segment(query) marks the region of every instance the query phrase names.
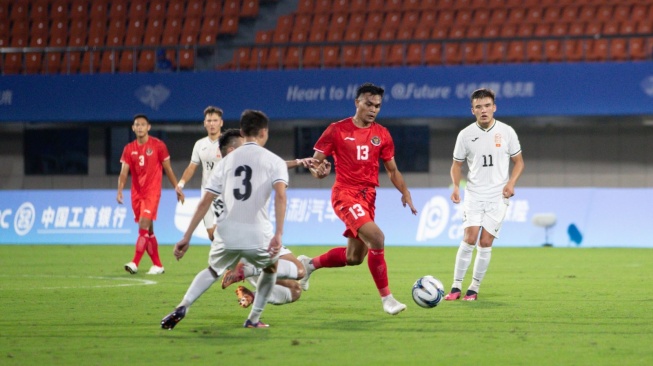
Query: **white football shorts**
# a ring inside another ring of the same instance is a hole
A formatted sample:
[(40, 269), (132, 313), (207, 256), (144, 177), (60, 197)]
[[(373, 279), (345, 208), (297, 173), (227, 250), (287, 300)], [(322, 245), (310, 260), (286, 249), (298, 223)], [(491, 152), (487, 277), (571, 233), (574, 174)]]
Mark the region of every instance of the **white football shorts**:
[(482, 227), (496, 238), (499, 238), (500, 231), (509, 205), (509, 199), (500, 196), (497, 201), (477, 201), (465, 199), (463, 203), (463, 228), (479, 226)]
[(216, 244), (215, 242), (211, 244), (211, 248), (209, 254), (209, 265), (220, 277), (228, 269), (233, 268), (242, 258), (256, 267), (262, 269), (267, 267), (278, 261), (279, 255), (278, 253), (275, 257), (271, 257), (266, 248), (248, 249), (226, 249), (223, 244)]

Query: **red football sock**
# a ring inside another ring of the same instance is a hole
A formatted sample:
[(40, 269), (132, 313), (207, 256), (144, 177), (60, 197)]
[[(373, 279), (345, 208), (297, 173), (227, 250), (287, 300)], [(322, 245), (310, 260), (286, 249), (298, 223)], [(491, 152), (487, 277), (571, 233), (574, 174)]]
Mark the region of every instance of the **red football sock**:
[(144, 253), (145, 253), (147, 247), (149, 234), (147, 229), (139, 229), (139, 235), (136, 244), (135, 253), (132, 261), (138, 266)]
[(382, 298), (391, 294), (388, 284), (387, 267), (384, 256), (384, 249), (372, 249), (368, 251), (368, 266), (377, 288)]
[(347, 265), (346, 252), (346, 247), (338, 247), (332, 249), (325, 253), (317, 257), (313, 258), (313, 265), (316, 269), (324, 267), (328, 268), (343, 267)]
[(154, 234), (155, 233), (150, 233), (147, 248), (148, 255), (150, 256), (154, 265), (159, 267), (163, 267), (159, 256), (158, 249), (158, 242)]

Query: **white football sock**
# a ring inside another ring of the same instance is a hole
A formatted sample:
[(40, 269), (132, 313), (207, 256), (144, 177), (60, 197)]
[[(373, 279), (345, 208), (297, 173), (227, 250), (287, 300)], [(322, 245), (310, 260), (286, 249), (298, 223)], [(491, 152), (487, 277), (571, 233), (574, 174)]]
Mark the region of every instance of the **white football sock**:
[(284, 279), (291, 279), (296, 280), (298, 271), (297, 267), (295, 263), (284, 259), (278, 259), (277, 276), (277, 280)]
[(287, 287), (279, 285), (274, 285), (271, 293), (268, 299), (268, 303), (276, 305), (280, 305), (292, 302), (292, 295), (290, 289)]
[(461, 241), (456, 257), (455, 265), (454, 270), (454, 278), (452, 288), (456, 288), (461, 289), (464, 278), (469, 266), (471, 262), (473, 252), (475, 245), (471, 245), (463, 241)]
[(198, 273), (195, 277), (188, 289), (181, 302), (178, 306), (184, 306), (188, 307), (194, 303), (206, 290), (208, 290), (217, 279), (213, 275), (210, 269), (206, 268)]
[(248, 319), (253, 323), (259, 322), (262, 311), (263, 312), (265, 305), (269, 298), (275, 284), (276, 280), (276, 273), (267, 273), (264, 271), (262, 271), (257, 284), (257, 293), (254, 300)]
[(474, 265), (472, 283), (468, 289), (478, 293), (481, 282), (488, 269), (491, 258), (492, 247), (485, 247), (487, 248), (477, 247), (477, 253)]
[(243, 273), (245, 278), (249, 278), (250, 277), (259, 275), (261, 271), (262, 270), (258, 268), (251, 264), (246, 262), (243, 267)]

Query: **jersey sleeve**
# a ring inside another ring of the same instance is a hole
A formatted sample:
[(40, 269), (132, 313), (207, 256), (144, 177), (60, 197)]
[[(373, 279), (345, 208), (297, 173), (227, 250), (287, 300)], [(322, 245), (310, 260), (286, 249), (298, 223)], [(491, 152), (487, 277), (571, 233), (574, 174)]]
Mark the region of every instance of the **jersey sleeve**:
[(517, 155), (521, 152), (521, 148), (519, 140), (517, 135), (513, 128), (510, 128), (510, 133), (509, 131), (510, 137), (509, 152), (511, 157)]
[(335, 124), (331, 123), (327, 128), (320, 137), (314, 146), (314, 150), (322, 153), (327, 156), (331, 156), (334, 149), (334, 145), (333, 147), (334, 141), (333, 136), (335, 128)]
[(279, 182), (284, 182), (288, 187), (289, 181), (289, 175), (287, 166), (284, 160), (280, 158), (275, 160), (274, 170), (275, 168), (274, 175), (272, 181), (273, 185)]
[(391, 135), (385, 126), (384, 129), (383, 127), (385, 137), (384, 138), (385, 143), (380, 155), (381, 159), (385, 162), (390, 161), (395, 155), (395, 147), (394, 142)]
[(462, 162), (466, 160), (467, 153), (465, 143), (464, 145), (463, 132), (464, 130), (458, 134), (454, 149), (453, 155), (453, 159), (457, 161)]
[(224, 176), (224, 165), (225, 159), (220, 159), (214, 168), (205, 185), (204, 189), (214, 194), (219, 195), (223, 192)]
[(159, 156), (159, 161), (162, 162), (168, 159), (170, 159), (170, 155), (166, 145), (163, 141), (159, 140), (159, 143), (157, 148)]
[(123, 152), (121, 156), (120, 161), (121, 163), (129, 165), (129, 144), (124, 147)]
[(202, 164), (201, 163), (201, 159), (199, 154), (200, 148), (200, 141), (202, 140), (198, 140), (194, 145), (191, 157), (191, 163), (198, 165)]

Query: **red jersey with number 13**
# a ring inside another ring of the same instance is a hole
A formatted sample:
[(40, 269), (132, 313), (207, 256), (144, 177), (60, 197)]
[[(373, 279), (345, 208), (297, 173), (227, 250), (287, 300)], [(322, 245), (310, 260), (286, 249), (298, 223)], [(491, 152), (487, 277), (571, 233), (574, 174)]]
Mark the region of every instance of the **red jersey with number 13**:
[(137, 140), (135, 140), (125, 146), (120, 162), (128, 164), (132, 178), (131, 187), (131, 191), (132, 197), (160, 197), (161, 193), (162, 169), (162, 162), (170, 158), (169, 152), (164, 142), (152, 136), (148, 136), (148, 141), (140, 146)]
[(394, 158), (395, 150), (392, 138), (388, 130), (374, 121), (368, 128), (360, 128), (355, 125), (352, 116), (343, 120), (330, 124), (315, 144), (314, 149), (328, 156), (333, 156), (336, 170), (336, 178), (334, 186), (357, 187), (379, 187), (378, 177), (379, 173), (379, 160), (388, 161)]

